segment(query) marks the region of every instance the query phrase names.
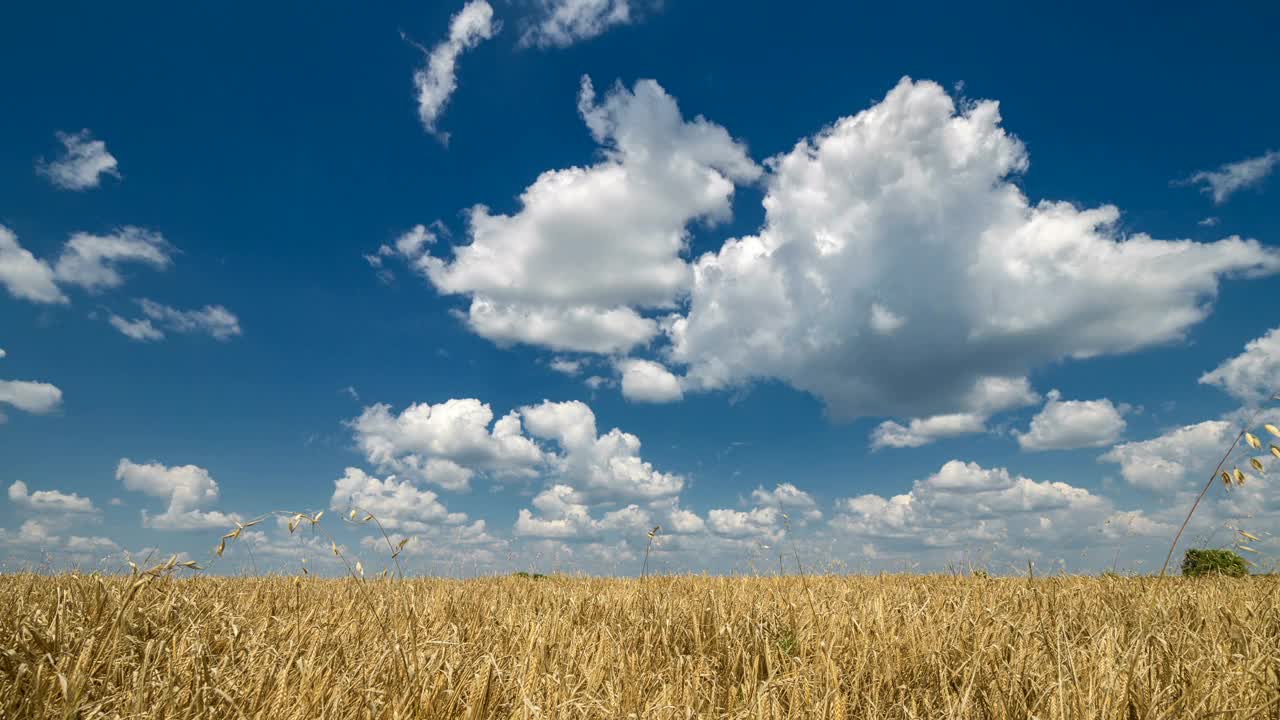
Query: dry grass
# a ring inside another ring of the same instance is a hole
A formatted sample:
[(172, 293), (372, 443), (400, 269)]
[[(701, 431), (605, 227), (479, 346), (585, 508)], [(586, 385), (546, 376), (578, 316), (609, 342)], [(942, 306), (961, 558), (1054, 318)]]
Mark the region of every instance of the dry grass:
[(807, 593), (795, 578), (649, 577), (646, 581), (578, 578), (375, 581), (278, 578), (178, 578), (161, 572), (136, 577), (0, 576), (0, 716), (7, 718), (390, 718), (394, 717), (641, 718), (729, 717), (986, 718), (1280, 717), (1280, 579), (1068, 578), (983, 580), (946, 577), (809, 577)]

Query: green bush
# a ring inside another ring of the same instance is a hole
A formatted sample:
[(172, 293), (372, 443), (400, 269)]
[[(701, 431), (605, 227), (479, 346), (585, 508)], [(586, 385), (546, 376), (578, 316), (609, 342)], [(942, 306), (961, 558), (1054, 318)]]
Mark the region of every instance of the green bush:
[(1196, 577), (1208, 575), (1223, 575), (1231, 577), (1241, 577), (1247, 575), (1247, 568), (1244, 559), (1233, 551), (1216, 549), (1191, 549), (1186, 551), (1182, 565), (1182, 575), (1190, 577)]

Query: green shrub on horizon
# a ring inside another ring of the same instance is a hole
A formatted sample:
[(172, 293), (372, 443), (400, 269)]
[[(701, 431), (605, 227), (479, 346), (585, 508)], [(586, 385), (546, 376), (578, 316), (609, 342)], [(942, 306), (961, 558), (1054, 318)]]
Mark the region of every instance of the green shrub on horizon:
[(1189, 577), (1198, 577), (1208, 575), (1222, 575), (1230, 577), (1241, 577), (1248, 574), (1247, 567), (1244, 559), (1239, 555), (1229, 550), (1217, 549), (1188, 549), (1185, 554), (1182, 566), (1182, 575)]

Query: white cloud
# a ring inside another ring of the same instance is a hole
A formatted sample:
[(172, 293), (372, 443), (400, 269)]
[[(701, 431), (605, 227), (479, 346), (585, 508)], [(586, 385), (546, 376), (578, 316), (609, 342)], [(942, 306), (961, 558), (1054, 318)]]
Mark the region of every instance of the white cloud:
[(652, 361), (629, 358), (618, 361), (617, 366), (622, 375), (621, 382), (623, 397), (634, 402), (653, 403), (666, 403), (679, 401), (684, 398), (678, 379), (662, 365)]
[(661, 525), (665, 534), (701, 533), (705, 526), (701, 518), (679, 506), (678, 495), (685, 485), (683, 476), (657, 470), (640, 456), (640, 439), (617, 428), (598, 435), (594, 412), (585, 403), (545, 401), (538, 405), (521, 407), (520, 412), (530, 436), (555, 444), (547, 448), (545, 473), (550, 484), (532, 500), (533, 507), (519, 510), (514, 531), (521, 536), (566, 539), (594, 538), (611, 532), (641, 542), (654, 525)]
[(389, 404), (376, 404), (365, 408), (360, 416), (349, 423), (355, 433), (357, 444), (370, 463), (385, 471), (399, 473), (432, 483), (449, 490), (467, 490), (476, 472), (484, 472), (499, 477), (534, 477), (544, 460), (542, 450), (523, 434), (519, 414), (512, 412), (494, 423), (494, 415), (489, 405), (474, 399), (451, 399), (433, 406), (425, 403), (411, 405), (398, 415), (392, 414)]
[(1222, 204), (1237, 191), (1258, 184), (1270, 174), (1280, 162), (1280, 152), (1269, 151), (1259, 156), (1223, 165), (1215, 171), (1201, 171), (1176, 184), (1203, 184), (1201, 191), (1211, 195), (1215, 204)]
[(985, 432), (987, 421), (992, 414), (1033, 404), (1040, 399), (1025, 377), (1003, 377), (989, 376), (978, 379), (962, 399), (961, 406), (965, 411), (911, 419), (907, 425), (891, 420), (884, 421), (873, 430), (870, 443), (873, 450), (889, 447), (898, 448), (924, 446), (940, 439)]
[(1115, 540), (1127, 537), (1150, 537), (1171, 538), (1177, 530), (1177, 526), (1171, 523), (1162, 522), (1149, 517), (1141, 510), (1115, 512), (1103, 522), (1102, 535), (1108, 539)]
[(495, 302), (483, 297), (473, 297), (466, 319), (472, 331), (503, 346), (515, 343), (524, 343), (559, 350), (605, 353), (628, 349), (647, 342), (657, 333), (657, 323), (629, 308), (615, 308), (601, 309), (589, 306), (568, 307), (536, 306)]
[(1026, 377), (1017, 377), (985, 376), (978, 379), (963, 399), (962, 407), (970, 412), (987, 415), (1031, 405), (1039, 401), (1040, 397), (1031, 387)]
[(457, 62), (460, 55), (465, 51), (475, 47), (482, 41), (491, 38), (500, 28), (500, 24), (493, 21), (493, 8), (484, 0), (470, 0), (451, 20), (448, 38), (437, 45), (428, 53), (427, 65), (415, 72), (413, 79), (417, 92), (420, 119), (425, 129), (447, 143), (448, 135), (437, 130), (437, 123), (457, 85)]
[(676, 496), (684, 486), (684, 479), (679, 475), (660, 472), (640, 457), (641, 442), (636, 436), (616, 428), (597, 436), (595, 415), (587, 405), (578, 401), (562, 402), (545, 401), (539, 405), (522, 407), (520, 411), (530, 435), (557, 443), (562, 453), (549, 455), (548, 460), (553, 474), (584, 497), (593, 500), (652, 501)]
[(120, 549), (119, 545), (109, 538), (98, 536), (87, 537), (74, 535), (68, 537), (64, 547), (68, 552), (77, 553), (95, 553), (112, 552)]
[(120, 547), (110, 538), (95, 536), (89, 537), (73, 535), (65, 538), (57, 534), (59, 530), (48, 516), (36, 519), (28, 519), (21, 525), (16, 533), (0, 528), (0, 546), (21, 549), (38, 549), (44, 551), (53, 550), (72, 554), (75, 561), (91, 559), (83, 556), (117, 551)]
[(578, 375), (582, 370), (585, 364), (583, 360), (577, 360), (566, 358), (555, 358), (549, 363), (549, 367), (553, 370), (560, 373), (571, 376)]
[(514, 215), (493, 214), (481, 204), (469, 211), (469, 244), (454, 247), (451, 261), (427, 253), (427, 243), (398, 250), (443, 293), (468, 295), (472, 301), (466, 318), (473, 331), (500, 344), (527, 343), (561, 350), (606, 353), (623, 351), (646, 343), (658, 333), (658, 322), (639, 313), (642, 308), (670, 309), (687, 289), (691, 275), (681, 256), (688, 243), (687, 225), (696, 220), (712, 223), (728, 219), (735, 182), (755, 180), (761, 171), (724, 129), (699, 117), (685, 122), (674, 99), (653, 81), (638, 81), (631, 92), (618, 85), (598, 104), (589, 78), (582, 78), (579, 111), (604, 154), (595, 165), (546, 171), (521, 194), (521, 209)]
[(1266, 401), (1280, 390), (1280, 328), (1275, 328), (1263, 336), (1247, 342), (1243, 353), (1225, 361), (1214, 370), (1206, 373), (1199, 379), (1200, 383), (1217, 385), (1240, 401), (1253, 405)]
[(885, 421), (876, 427), (871, 436), (871, 448), (876, 449), (887, 447), (899, 448), (924, 446), (939, 439), (969, 434), (986, 432), (986, 416), (970, 413), (955, 413), (911, 419), (907, 427), (895, 421)]
[(1022, 449), (1031, 451), (1060, 450), (1110, 445), (1117, 441), (1127, 426), (1123, 417), (1124, 405), (1118, 408), (1108, 399), (1085, 401), (1063, 401), (1059, 392), (1055, 390), (1048, 393), (1048, 401), (1040, 412), (1032, 419), (1028, 432), (1015, 434)]
[(986, 469), (977, 464), (953, 460), (943, 465), (938, 472), (913, 484), (910, 492), (886, 498), (872, 493), (839, 501), (840, 513), (830, 521), (836, 530), (865, 539), (893, 540), (902, 547), (945, 548), (974, 543), (1003, 543), (1009, 540), (1050, 544), (1072, 538), (1078, 539), (1096, 523), (1101, 523), (1110, 511), (1110, 503), (1084, 489), (1059, 482), (1040, 482), (1012, 474), (1004, 468)]
[[(1212, 243), (1156, 239), (1144, 234), (1123, 235), (1118, 226), (1120, 211), (1109, 205), (1085, 210), (1057, 201), (1030, 202), (1013, 180), (1029, 166), (1025, 146), (1002, 129), (996, 102), (965, 103), (959, 110), (939, 85), (905, 79), (880, 102), (855, 116), (847, 117), (768, 162), (765, 225), (757, 235), (734, 239), (696, 260), (688, 313), (670, 324), (671, 360), (688, 366), (684, 390), (728, 388), (762, 378), (777, 378), (821, 398), (836, 417), (889, 415), (922, 417), (966, 411), (966, 397), (982, 377), (1019, 378), (1047, 362), (1121, 352), (1177, 340), (1207, 316), (1222, 276), (1271, 273), (1280, 269), (1280, 255), (1256, 242), (1231, 237)], [(883, 319), (872, 325), (876, 303), (906, 321), (887, 335)]]
[(523, 46), (554, 47), (566, 47), (580, 41), (599, 36), (612, 27), (632, 22), (634, 14), (630, 0), (538, 0), (537, 9), (532, 22), (523, 33), (520, 41)]
[(47, 546), (59, 544), (61, 540), (48, 525), (44, 520), (29, 519), (22, 524), (16, 534), (5, 530), (0, 530), (0, 541), (7, 545), (28, 546)]
[(533, 498), (532, 504), (540, 513), (536, 517), (530, 509), (519, 509), (514, 531), (517, 535), (548, 538), (570, 538), (593, 534), (598, 531), (598, 523), (590, 517), (590, 509), (573, 488), (567, 485), (557, 484), (543, 491)]
[(164, 333), (155, 327), (150, 319), (142, 318), (132, 321), (111, 313), (107, 321), (121, 333), (132, 339), (143, 342), (150, 341), (157, 341), (164, 338)]
[(54, 490), (44, 490), (29, 492), (27, 485), (21, 481), (15, 481), (8, 489), (8, 499), (16, 505), (35, 512), (64, 514), (69, 513), (96, 513), (97, 511), (91, 500), (73, 493), (64, 493)]
[(759, 506), (776, 508), (800, 520), (816, 520), (821, 519), (822, 513), (818, 508), (816, 502), (810, 494), (797, 488), (793, 483), (780, 483), (771, 491), (758, 487), (751, 493), (752, 500)]
[[(0, 380), (0, 406), (8, 405), (27, 412), (37, 414), (45, 414), (53, 411), (60, 405), (62, 398), (62, 390), (51, 384), (42, 382), (7, 380)], [(0, 413), (0, 422), (4, 421), (4, 415)]]
[(109, 235), (97, 235), (81, 232), (74, 233), (66, 243), (54, 268), (57, 280), (61, 283), (76, 285), (91, 291), (119, 287), (124, 281), (117, 266), (124, 263), (140, 263), (162, 270), (171, 264), (172, 248), (162, 235), (142, 228), (127, 226)]
[[(0, 546), (11, 547), (10, 558), (14, 559), (23, 554), (24, 550), (54, 551), (69, 554), (73, 563), (91, 560), (87, 555), (109, 552), (118, 548), (114, 541), (104, 537), (89, 537), (74, 535), (64, 538), (59, 534), (71, 528), (82, 528), (88, 523), (100, 521), (99, 511), (89, 499), (76, 494), (50, 490), (30, 491), (25, 482), (15, 481), (9, 486), (7, 494), (11, 503), (27, 513), (34, 513), (35, 517), (27, 519), (16, 532), (0, 529)], [(48, 563), (49, 557), (40, 560)]]
[(1204, 218), (1197, 222), (1198, 225), (1204, 227), (1214, 227), (1220, 224), (1220, 218), (1211, 216)]
[(141, 228), (126, 226), (109, 235), (95, 235), (82, 232), (74, 233), (64, 245), (55, 266), (37, 258), (18, 243), (16, 234), (0, 224), (0, 282), (13, 297), (43, 304), (65, 304), (69, 302), (60, 285), (76, 285), (92, 292), (120, 286), (124, 281), (118, 266), (125, 263), (141, 263), (157, 269), (165, 269), (170, 265), (173, 249), (161, 235)]
[(6, 357), (7, 356), (7, 352), (2, 348), (0, 348), (0, 359), (2, 359)]
[(0, 283), (13, 298), (48, 304), (67, 304), (69, 300), (57, 285), (53, 269), (45, 262), (36, 258), (33, 254), (18, 243), (17, 236), (7, 227), (0, 225)]
[(168, 500), (166, 511), (158, 515), (151, 515), (145, 509), (142, 513), (144, 526), (164, 530), (183, 530), (225, 528), (232, 525), (239, 519), (238, 515), (208, 510), (207, 507), (218, 502), (220, 488), (206, 469), (191, 465), (167, 467), (159, 463), (138, 464), (126, 459), (121, 459), (116, 469), (116, 479), (122, 481), (125, 489)]
[(667, 514), (667, 523), (664, 527), (664, 531), (669, 534), (694, 534), (703, 532), (705, 528), (705, 523), (702, 518), (692, 511), (674, 507)]
[(1207, 480), (1218, 460), (1231, 444), (1237, 432), (1232, 424), (1226, 421), (1207, 421), (1196, 424), (1179, 427), (1153, 439), (1120, 444), (1101, 456), (1100, 461), (1119, 463), (1122, 477), (1132, 485), (1157, 492), (1171, 493), (1197, 486)]
[(729, 509), (713, 509), (708, 512), (707, 525), (710, 531), (720, 536), (737, 539), (753, 538), (764, 539), (775, 542), (784, 534), (781, 512), (775, 507), (758, 507), (748, 511), (740, 511)]
[(59, 188), (76, 191), (99, 187), (103, 174), (120, 178), (117, 160), (107, 149), (103, 141), (93, 139), (89, 130), (85, 129), (77, 133), (56, 132), (56, 136), (64, 147), (64, 155), (51, 162), (39, 161), (36, 166), (37, 172)]
[(383, 479), (371, 476), (359, 469), (350, 467), (345, 470), (344, 476), (336, 481), (330, 504), (331, 509), (340, 511), (352, 507), (357, 507), (374, 515), (384, 527), (409, 532), (422, 532), (441, 524), (456, 525), (467, 522), (467, 516), (462, 513), (450, 513), (433, 491), (419, 489), (408, 482), (399, 481), (393, 476)]
[(870, 327), (874, 332), (885, 335), (890, 335), (900, 328), (905, 324), (906, 320), (878, 303), (872, 303), (871, 308)]
[(146, 317), (131, 321), (112, 314), (108, 321), (122, 333), (135, 340), (146, 341), (163, 339), (165, 335), (153, 322), (158, 323), (168, 331), (187, 334), (206, 334), (219, 341), (225, 341), (242, 334), (238, 317), (222, 305), (208, 305), (198, 310), (181, 310), (146, 299), (140, 299), (139, 304)]
[[(593, 518), (591, 509), (583, 495), (568, 485), (555, 484), (535, 496), (532, 503), (538, 514), (526, 508), (519, 509), (514, 531), (518, 536), (564, 539), (579, 539), (595, 537), (611, 532), (635, 538), (643, 537), (654, 525), (654, 516), (650, 510), (633, 503), (619, 509), (605, 512), (599, 519)], [(675, 523), (685, 522), (685, 527), (689, 526), (687, 516), (679, 515)]]

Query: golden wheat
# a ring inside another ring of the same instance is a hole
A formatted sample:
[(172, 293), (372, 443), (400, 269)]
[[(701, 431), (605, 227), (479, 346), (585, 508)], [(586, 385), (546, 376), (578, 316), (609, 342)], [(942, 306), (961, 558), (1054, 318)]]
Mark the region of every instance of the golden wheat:
[(1280, 712), (1280, 579), (1085, 578), (993, 579), (930, 576), (808, 577), (807, 588), (795, 578), (650, 576), (646, 581), (565, 577), (383, 580), (295, 578), (179, 578), (153, 570), (130, 577), (12, 575), (0, 578), (0, 716), (7, 718), (509, 718), (1097, 718), (1276, 717)]

